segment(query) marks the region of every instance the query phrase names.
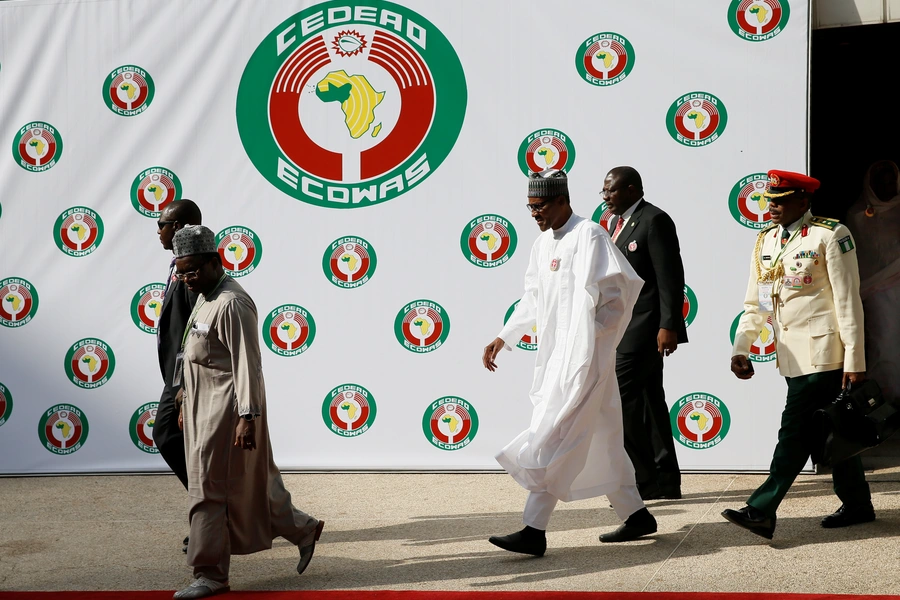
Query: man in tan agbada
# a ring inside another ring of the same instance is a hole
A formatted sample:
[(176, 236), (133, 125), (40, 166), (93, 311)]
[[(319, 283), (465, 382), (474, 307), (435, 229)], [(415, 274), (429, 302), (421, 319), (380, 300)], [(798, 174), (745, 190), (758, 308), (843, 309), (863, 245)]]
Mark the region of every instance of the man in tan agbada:
[(214, 232), (203, 226), (185, 226), (174, 235), (175, 275), (199, 296), (186, 328), (180, 360), (176, 359), (176, 375), (183, 373), (183, 399), (182, 410), (190, 499), (190, 540), (186, 560), (194, 570), (195, 582), (174, 594), (174, 598), (200, 598), (229, 591), (230, 555), (251, 553), (270, 548), (274, 538), (280, 536), (299, 547), (298, 573), (305, 571), (325, 523), (296, 509), (274, 462), (269, 438), (255, 304), (242, 287), (225, 273), (216, 248)]

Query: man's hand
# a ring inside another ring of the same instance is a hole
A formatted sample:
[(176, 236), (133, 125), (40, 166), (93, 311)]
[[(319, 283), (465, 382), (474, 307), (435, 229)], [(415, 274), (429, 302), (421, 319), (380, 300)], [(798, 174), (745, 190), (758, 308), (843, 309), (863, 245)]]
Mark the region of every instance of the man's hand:
[(179, 388), (179, 389), (174, 398), (174, 403), (176, 408), (181, 409), (183, 402), (183, 397), (184, 393), (183, 388)]
[(673, 330), (660, 328), (657, 339), (658, 345), (658, 351), (661, 356), (667, 356), (675, 352), (678, 344), (677, 339), (677, 333)]
[(183, 416), (183, 408), (179, 408), (179, 413), (177, 422), (179, 429), (179, 430), (183, 431), (184, 427)]
[(847, 388), (848, 384), (855, 384), (863, 382), (866, 378), (865, 372), (844, 372), (843, 376), (842, 387)]
[(740, 355), (736, 355), (731, 358), (731, 371), (740, 379), (746, 380), (751, 378), (754, 374), (754, 370), (752, 365), (746, 356)]
[(498, 368), (495, 362), (496, 355), (505, 347), (505, 343), (502, 339), (498, 337), (488, 345), (485, 347), (483, 357), (483, 364), (485, 368), (492, 372)]
[(241, 448), (245, 450), (256, 450), (255, 431), (255, 421), (248, 421), (240, 417), (235, 432), (235, 440), (233, 446)]

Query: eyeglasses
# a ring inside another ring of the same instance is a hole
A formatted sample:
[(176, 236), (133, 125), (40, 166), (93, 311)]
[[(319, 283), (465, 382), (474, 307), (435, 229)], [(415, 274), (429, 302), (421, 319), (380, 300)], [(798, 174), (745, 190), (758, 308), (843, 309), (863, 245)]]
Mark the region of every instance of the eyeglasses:
[(175, 278), (180, 281), (184, 281), (189, 279), (192, 280), (197, 278), (202, 267), (200, 267), (194, 270), (182, 273), (176, 272), (174, 274)]
[(541, 202), (532, 204), (531, 203), (525, 204), (528, 211), (532, 213), (537, 212), (541, 212), (552, 199), (548, 199)]
[(618, 191), (621, 188), (617, 187), (616, 188), (604, 189), (602, 189), (599, 193), (602, 197), (607, 197)]
[(163, 229), (166, 225), (175, 223), (178, 221), (167, 221), (159, 220), (161, 221), (157, 221), (158, 230), (159, 229)]

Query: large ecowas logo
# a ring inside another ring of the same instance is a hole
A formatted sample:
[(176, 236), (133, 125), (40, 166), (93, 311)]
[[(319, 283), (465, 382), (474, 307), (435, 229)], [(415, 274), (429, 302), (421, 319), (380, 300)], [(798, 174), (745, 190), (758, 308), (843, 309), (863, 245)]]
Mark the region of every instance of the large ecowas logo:
[(363, 285), (369, 281), (374, 274), (377, 264), (377, 257), (374, 247), (365, 239), (353, 236), (346, 236), (334, 240), (324, 252), (322, 263), (325, 275), (333, 285), (347, 289), (352, 289)]
[(790, 5), (789, 0), (732, 0), (728, 9), (728, 19), (729, 25), (734, 33), (743, 39), (754, 42), (760, 42), (768, 40), (776, 36), (786, 27), (790, 14)]
[(12, 328), (20, 327), (30, 322), (36, 314), (39, 303), (39, 298), (36, 288), (27, 280), (14, 277), (0, 280), (0, 325)]
[(103, 94), (104, 102), (110, 110), (119, 115), (128, 117), (138, 115), (148, 108), (154, 97), (155, 89), (152, 77), (143, 68), (133, 65), (124, 65), (113, 70), (105, 79), (103, 85)]
[(302, 306), (291, 304), (287, 304), (277, 307), (269, 312), (263, 324), (262, 333), (266, 346), (273, 352), (281, 356), (290, 357), (296, 356), (306, 351), (315, 339), (316, 329), (315, 321), (310, 313)]
[(503, 265), (511, 258), (515, 251), (517, 244), (517, 233), (511, 222), (501, 216), (492, 214), (485, 214), (472, 219), (463, 229), (460, 240), (460, 244), (463, 255), (474, 265), (484, 268), (491, 268)]
[(607, 86), (616, 84), (625, 79), (634, 67), (635, 57), (634, 49), (631, 44), (625, 37), (613, 32), (603, 32), (592, 36), (582, 42), (576, 54), (575, 62), (578, 73), (586, 82), (599, 86)]
[(455, 50), (440, 30), (420, 14), (386, 0), (377, 3), (332, 1), (306, 9), (281, 22), (259, 45), (244, 70), (237, 96), (237, 123), (243, 146), (256, 168), (273, 186), (303, 202), (331, 208), (355, 208), (392, 200), (424, 180), (447, 157), (458, 137), (465, 113), (467, 97), (465, 75)]
[(764, 196), (768, 179), (767, 173), (757, 172), (748, 175), (740, 179), (733, 187), (729, 195), (728, 203), (731, 215), (740, 224), (748, 228), (756, 230), (763, 229), (769, 225), (771, 217), (768, 207), (768, 201)]
[(12, 150), (13, 156), (20, 167), (29, 171), (36, 172), (46, 171), (56, 165), (62, 156), (63, 146), (62, 135), (51, 125), (44, 122), (32, 122), (21, 127), (13, 140)]
[(453, 396), (447, 396), (438, 399), (431, 403), (423, 415), (423, 433), (430, 443), (441, 450), (452, 451), (464, 448), (469, 445), (477, 434), (479, 422), (477, 413), (472, 405), (464, 399)]
[(104, 228), (102, 219), (96, 212), (89, 208), (81, 206), (77, 206), (68, 209), (59, 215), (55, 222), (53, 232), (54, 240), (57, 246), (63, 253), (73, 257), (82, 257), (93, 253), (99, 246), (103, 238)]
[(263, 246), (261, 241), (255, 232), (248, 228), (241, 226), (233, 226), (224, 229), (216, 234), (217, 251), (227, 274), (233, 277), (239, 277), (247, 275), (254, 271), (258, 266), (262, 257)]
[(49, 451), (55, 454), (62, 455), (70, 454), (80, 449), (87, 440), (89, 429), (87, 417), (78, 407), (66, 404), (60, 404), (47, 409), (41, 417), (38, 426), (38, 435), (44, 447)]
[(727, 111), (724, 104), (717, 96), (700, 91), (685, 94), (675, 100), (671, 105), (667, 113), (666, 120), (668, 130), (673, 139), (686, 146), (697, 147), (708, 145), (718, 139), (725, 129), (727, 122)]
[(131, 201), (134, 208), (141, 214), (150, 218), (158, 218), (164, 208), (176, 200), (181, 198), (182, 186), (179, 178), (173, 171), (161, 166), (154, 166), (142, 170), (133, 180), (131, 188)]
[(521, 143), (518, 150), (518, 161), (520, 169), (526, 176), (533, 172), (539, 172), (549, 169), (564, 170), (569, 173), (574, 165), (576, 153), (574, 145), (569, 137), (563, 132), (550, 128), (536, 130), (528, 135)]
[(323, 420), (330, 431), (342, 437), (355, 437), (368, 431), (374, 422), (377, 411), (376, 403), (373, 395), (364, 387), (354, 384), (343, 384), (332, 389), (326, 396), (323, 402), (322, 409)]
[(671, 424), (674, 437), (683, 445), (692, 449), (703, 450), (717, 445), (723, 441), (730, 428), (730, 414), (724, 402), (716, 396), (702, 392), (689, 394), (680, 398), (672, 407), (670, 411)]
[(100, 339), (85, 338), (74, 343), (67, 352), (65, 359), (65, 370), (70, 381), (74, 384), (84, 389), (93, 389), (102, 386), (112, 377), (115, 367), (115, 355), (111, 347)]
[(412, 352), (419, 353), (429, 353), (441, 347), (447, 340), (450, 330), (450, 319), (446, 311), (441, 305), (426, 299), (420, 299), (407, 304), (397, 313), (394, 326), (396, 339), (403, 347)]

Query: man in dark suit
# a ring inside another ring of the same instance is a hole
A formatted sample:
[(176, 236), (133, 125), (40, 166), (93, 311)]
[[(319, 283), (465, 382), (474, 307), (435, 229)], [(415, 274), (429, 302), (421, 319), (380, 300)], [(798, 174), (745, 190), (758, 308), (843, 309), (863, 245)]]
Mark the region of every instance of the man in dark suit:
[[(179, 423), (179, 409), (175, 400), (182, 386), (174, 384), (176, 356), (181, 350), (185, 328), (196, 301), (196, 294), (190, 292), (184, 282), (174, 278), (175, 260), (173, 256), (169, 268), (163, 305), (157, 327), (158, 357), (164, 385), (160, 399), (153, 431), (154, 443), (164, 459), (187, 491), (188, 483), (183, 433)], [(164, 208), (157, 223), (159, 239), (164, 249), (173, 252), (173, 238), (176, 232), (186, 225), (201, 225), (201, 210), (192, 200), (183, 199), (173, 202)], [(186, 552), (188, 538), (183, 541)]]
[(665, 212), (643, 199), (642, 181), (638, 172), (630, 166), (612, 168), (605, 179), (602, 194), (608, 208), (614, 215), (609, 224), (613, 240), (645, 283), (633, 310), (632, 319), (617, 349), (616, 371), (622, 402), (626, 450), (634, 465), (639, 492), (644, 500), (681, 498), (681, 479), (663, 386), (663, 358), (676, 350), (679, 343), (688, 343), (683, 315), (684, 271), (674, 222)]

